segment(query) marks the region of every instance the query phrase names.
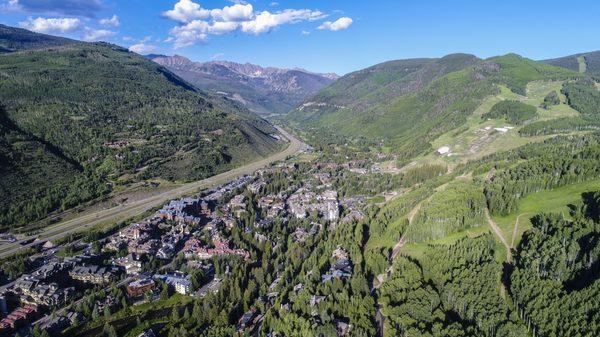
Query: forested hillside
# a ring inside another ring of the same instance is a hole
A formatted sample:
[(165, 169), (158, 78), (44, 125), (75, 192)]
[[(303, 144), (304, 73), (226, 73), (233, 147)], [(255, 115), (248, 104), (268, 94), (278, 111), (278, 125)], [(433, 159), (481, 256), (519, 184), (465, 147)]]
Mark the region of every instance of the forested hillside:
[(36, 33), (23, 29), (11, 27), (0, 24), (0, 53), (27, 50), (47, 48), (58, 47), (60, 46), (80, 43), (77, 41), (60, 37)]
[(600, 51), (590, 52), (577, 54), (554, 59), (544, 60), (540, 62), (542, 62), (553, 65), (588, 74), (596, 76), (600, 75)]
[[(270, 134), (276, 132), (270, 125), (238, 105), (200, 92), (166, 69), (121, 47), (102, 43), (76, 43), (54, 48), (0, 54), (0, 85), (3, 125), (8, 130), (3, 137), (3, 158), (9, 158), (5, 165), (7, 173), (0, 182), (4, 197), (1, 204), (2, 226), (18, 225), (38, 218), (57, 208), (64, 209), (102, 194), (115, 183), (124, 184), (142, 179), (193, 180), (203, 178), (278, 149), (280, 145)], [(14, 39), (16, 47), (23, 43), (25, 34), (35, 44), (22, 47), (49, 46), (64, 40), (10, 28), (3, 28), (3, 41)], [(29, 179), (19, 171), (37, 175), (49, 172), (48, 179)], [(74, 172), (58, 178), (60, 184), (55, 184), (54, 172), (64, 172), (62, 166)]]
[[(362, 138), (373, 143), (383, 140), (384, 144), (394, 148), (401, 156), (409, 158), (430, 148), (430, 142), (445, 132), (461, 126), (486, 97), (499, 93), (499, 85), (505, 86), (517, 95), (524, 95), (528, 82), (544, 80), (564, 80), (577, 77), (578, 73), (526, 59), (514, 53), (481, 61), (468, 55), (451, 55), (435, 61), (397, 61), (401, 68), (389, 67), (397, 63), (383, 64), (344, 76), (317, 94), (314, 98), (297, 108), (289, 117), (292, 123), (301, 128), (325, 129), (330, 133)], [(433, 62), (434, 74), (422, 69), (431, 69)]]

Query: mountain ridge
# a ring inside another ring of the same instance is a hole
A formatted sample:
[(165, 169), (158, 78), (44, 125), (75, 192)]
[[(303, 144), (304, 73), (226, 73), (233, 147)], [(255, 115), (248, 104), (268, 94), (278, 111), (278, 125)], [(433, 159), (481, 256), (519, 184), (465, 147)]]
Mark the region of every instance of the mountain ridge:
[(57, 47), (75, 44), (82, 42), (66, 38), (32, 32), (25, 29), (12, 27), (0, 24), (0, 53), (28, 50), (33, 50), (45, 48)]
[[(50, 211), (67, 209), (96, 198), (110, 191), (112, 185), (126, 188), (131, 184), (152, 179), (175, 181), (197, 180), (232, 168), (239, 164), (277, 151), (282, 145), (271, 135), (277, 132), (271, 125), (236, 102), (199, 90), (166, 68), (122, 47), (102, 42), (92, 43), (66, 41), (28, 32), (37, 49), (28, 44), (19, 46), (26, 51), (0, 53), (0, 83), (3, 132), (0, 137), (0, 157), (11, 159), (0, 168), (5, 175), (0, 183), (0, 189), (5, 197), (0, 203), (0, 227), (16, 226), (45, 217)], [(23, 30), (5, 28), (4, 40), (22, 41)], [(62, 178), (59, 167), (74, 172)], [(33, 183), (15, 188), (22, 179)], [(68, 44), (56, 49), (58, 42)]]
[(598, 51), (584, 52), (562, 57), (544, 60), (539, 61), (541, 62), (565, 68), (575, 71), (586, 73), (593, 75), (600, 75), (600, 50)]
[(151, 60), (168, 68), (200, 89), (212, 91), (243, 104), (251, 110), (262, 115), (274, 114), (282, 114), (287, 112), (305, 98), (313, 94), (336, 79), (337, 75), (331, 73), (327, 74), (314, 73), (303, 69), (285, 69), (273, 67), (264, 67), (248, 63), (243, 64), (229, 61), (219, 61), (195, 62), (185, 57), (177, 55), (172, 56), (156, 55), (148, 55)]

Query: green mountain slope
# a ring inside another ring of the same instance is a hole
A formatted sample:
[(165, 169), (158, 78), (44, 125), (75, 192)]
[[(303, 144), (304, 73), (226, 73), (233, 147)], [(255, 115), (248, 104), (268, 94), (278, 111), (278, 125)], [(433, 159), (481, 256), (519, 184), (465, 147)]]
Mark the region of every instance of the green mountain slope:
[(554, 59), (545, 60), (541, 61), (541, 62), (569, 69), (575, 71), (586, 73), (593, 75), (600, 75), (600, 51), (590, 52), (577, 54)]
[[(499, 84), (507, 87), (517, 94), (524, 94), (527, 83), (538, 80), (565, 79), (579, 76), (576, 72), (529, 60), (514, 54), (510, 54), (479, 61), (464, 55), (453, 55), (434, 61), (440, 69), (437, 76), (421, 77), (422, 67), (405, 74), (382, 64), (359, 72), (364, 78), (358, 78), (357, 74), (346, 75), (321, 91), (314, 98), (300, 106), (289, 116), (292, 122), (304, 127), (324, 128), (331, 132), (347, 136), (360, 137), (372, 142), (383, 141), (405, 157), (409, 157), (429, 148), (429, 143), (438, 136), (465, 123), (466, 119), (481, 103), (484, 98), (499, 92)], [(392, 76), (397, 76), (394, 85), (412, 83), (414, 77), (431, 79), (414, 86), (404, 86), (405, 90), (393, 91), (388, 88), (391, 81), (379, 80), (382, 78), (387, 79)], [(362, 88), (353, 92), (351, 88)]]
[(399, 60), (386, 62), (345, 75), (320, 91), (312, 98), (299, 107), (300, 112), (291, 116), (294, 120), (303, 121), (318, 118), (320, 115), (339, 108), (358, 110), (364, 109), (373, 104), (417, 91), (430, 83), (434, 80), (450, 72), (462, 69), (479, 61), (475, 56), (464, 54), (453, 54), (440, 59), (417, 59)]
[[(270, 125), (238, 105), (198, 91), (163, 67), (120, 47), (101, 43), (94, 44), (78, 43), (57, 48), (0, 54), (0, 90), (6, 128), (44, 145), (29, 149), (24, 147), (24, 156), (49, 158), (48, 165), (61, 172), (60, 166), (68, 165), (85, 177), (97, 176), (103, 183), (122, 183), (150, 178), (162, 178), (170, 180), (188, 180), (199, 179), (230, 168), (238, 164), (275, 151), (281, 145), (269, 134), (276, 132)], [(27, 188), (18, 193), (13, 191), (18, 185), (16, 179), (2, 179), (1, 188), (8, 192), (3, 199), (1, 214), (7, 214), (10, 207), (36, 204), (35, 199)], [(21, 161), (9, 160), (13, 172), (30, 171), (35, 159)], [(50, 194), (55, 186), (51, 179), (36, 185), (42, 198)], [(41, 213), (3, 220), (2, 225), (21, 223), (38, 218)], [(5, 143), (3, 151), (8, 157), (14, 150), (14, 141)], [(79, 176), (75, 174), (62, 178), (71, 183)], [(15, 30), (15, 40), (20, 38), (22, 30)], [(90, 198), (99, 195), (91, 192)], [(56, 209), (55, 205), (44, 210)]]
[(36, 49), (49, 48), (78, 43), (78, 41), (49, 35), (36, 33), (23, 29), (15, 28), (3, 25), (0, 24), (0, 53)]

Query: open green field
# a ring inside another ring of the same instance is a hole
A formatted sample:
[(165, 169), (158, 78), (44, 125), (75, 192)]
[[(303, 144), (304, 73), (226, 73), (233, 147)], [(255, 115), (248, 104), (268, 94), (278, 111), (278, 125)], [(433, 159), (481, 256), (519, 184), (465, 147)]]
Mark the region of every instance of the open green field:
[(494, 220), (503, 233), (504, 237), (511, 241), (513, 240), (514, 226), (518, 216), (520, 216), (513, 247), (517, 246), (523, 233), (532, 226), (530, 220), (531, 216), (543, 212), (559, 212), (569, 219), (569, 210), (567, 205), (575, 203), (581, 199), (581, 194), (585, 192), (600, 190), (600, 179), (595, 180), (569, 185), (546, 191), (542, 191), (528, 195), (519, 201), (518, 211), (506, 216), (493, 216)]

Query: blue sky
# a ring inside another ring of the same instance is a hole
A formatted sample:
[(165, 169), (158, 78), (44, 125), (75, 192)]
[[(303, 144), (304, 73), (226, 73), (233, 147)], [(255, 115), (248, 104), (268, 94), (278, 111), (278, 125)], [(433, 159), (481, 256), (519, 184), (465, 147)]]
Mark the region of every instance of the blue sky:
[(437, 57), (456, 52), (464, 52), (486, 57), (513, 52), (535, 59), (541, 59), (600, 49), (600, 1), (585, 0), (559, 1), (517, 0), (493, 1), (425, 1), (400, 0), (360, 1), (340, 0), (322, 1), (249, 0), (245, 1), (155, 0), (0, 0), (0, 23), (78, 39), (110, 41), (141, 53), (179, 54), (196, 61), (217, 59), (253, 63), (265, 66), (300, 67), (313, 71), (345, 73), (388, 60), (418, 57)]

